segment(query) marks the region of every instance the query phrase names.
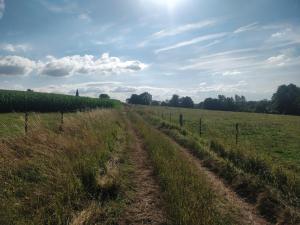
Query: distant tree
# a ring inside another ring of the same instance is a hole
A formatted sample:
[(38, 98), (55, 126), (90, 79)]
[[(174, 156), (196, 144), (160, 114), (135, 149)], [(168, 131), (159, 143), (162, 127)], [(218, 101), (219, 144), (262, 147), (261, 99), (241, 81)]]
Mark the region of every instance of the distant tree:
[(152, 95), (147, 92), (142, 93), (140, 96), (139, 95), (141, 102), (140, 104), (145, 105), (150, 105), (152, 101)]
[(194, 107), (194, 103), (192, 99), (190, 99), (192, 98), (187, 96), (185, 97), (180, 98), (179, 102), (179, 106), (182, 107), (188, 108), (192, 108)]
[(31, 89), (27, 89), (27, 92), (35, 92)]
[(132, 104), (149, 105), (152, 103), (152, 95), (147, 92), (145, 92), (139, 95), (135, 94), (133, 94), (128, 100), (127, 98), (127, 103)]
[(174, 94), (170, 100), (169, 101), (169, 106), (175, 107), (179, 107), (179, 96), (175, 94)]
[(197, 108), (203, 109), (204, 107), (204, 102), (200, 102), (197, 106)]
[(272, 109), (271, 110), (272, 105), (271, 101), (265, 99), (257, 102), (256, 103), (255, 112), (260, 113), (270, 113)]
[(220, 105), (218, 99), (210, 98), (206, 98), (203, 103), (203, 108), (205, 109), (216, 110), (220, 110)]
[(79, 97), (79, 92), (77, 88), (75, 96), (78, 97)]
[(293, 84), (288, 84), (290, 85), (283, 85), (279, 86), (276, 92), (272, 97), (272, 100), (274, 107), (279, 113), (284, 114), (295, 114), (300, 115), (300, 88)]
[(139, 101), (139, 95), (135, 94), (132, 94), (131, 97), (126, 100), (128, 102), (126, 103), (133, 104), (140, 104), (138, 103)]
[(99, 97), (101, 99), (110, 99), (110, 96), (107, 94), (100, 94)]
[(164, 100), (161, 104), (161, 106), (169, 106), (169, 104), (167, 100), (165, 102)]
[(156, 106), (160, 106), (161, 104), (161, 102), (160, 101), (152, 100), (152, 101), (151, 105)]

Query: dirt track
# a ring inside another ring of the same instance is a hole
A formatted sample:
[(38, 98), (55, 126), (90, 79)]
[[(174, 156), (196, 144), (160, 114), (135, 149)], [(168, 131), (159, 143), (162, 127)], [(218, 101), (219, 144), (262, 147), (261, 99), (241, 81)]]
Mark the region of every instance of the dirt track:
[(134, 196), (130, 203), (126, 209), (119, 223), (121, 225), (134, 225), (149, 224), (158, 225), (167, 224), (166, 215), (162, 203), (160, 187), (153, 174), (153, 168), (149, 159), (147, 153), (143, 148), (140, 140), (133, 129), (129, 125), (129, 131), (134, 138), (134, 145), (131, 150), (130, 155), (130, 159), (134, 166), (134, 174), (132, 178), (134, 184), (135, 190)]
[(203, 166), (201, 160), (192, 155), (188, 149), (182, 147), (178, 144), (172, 139), (163, 133), (162, 134), (169, 138), (169, 140), (176, 145), (177, 145), (184, 157), (196, 166), (198, 169), (200, 171), (206, 175), (210, 183), (212, 188), (224, 201), (220, 203), (225, 206), (229, 206), (231, 210), (232, 216), (243, 225), (264, 225), (269, 224), (265, 219), (258, 215), (256, 211), (255, 206), (248, 203), (243, 199), (241, 198), (233, 191), (218, 177), (214, 173)]

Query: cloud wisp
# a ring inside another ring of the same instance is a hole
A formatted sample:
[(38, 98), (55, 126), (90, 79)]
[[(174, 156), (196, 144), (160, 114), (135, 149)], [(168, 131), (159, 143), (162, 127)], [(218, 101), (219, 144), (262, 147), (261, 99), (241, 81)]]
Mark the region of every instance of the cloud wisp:
[[(225, 32), (213, 34), (202, 36), (189, 40), (177, 43), (173, 45), (162, 48), (155, 50), (155, 53), (158, 54), (162, 52), (168, 51), (170, 50), (179, 48), (191, 45), (197, 44), (197, 43), (209, 40), (214, 40), (215, 41), (210, 44), (206, 45), (208, 46), (203, 46), (206, 47), (204, 48), (212, 46), (221, 42), (221, 40), (216, 40), (214, 39), (216, 39), (223, 38), (229, 35), (232, 35), (237, 34), (256, 29), (258, 28), (258, 23), (257, 22), (244, 26), (240, 27), (237, 29), (233, 31), (229, 32)], [(162, 35), (165, 33), (163, 32), (159, 32), (155, 35)]]
[(185, 24), (174, 28), (164, 29), (154, 33), (148, 38), (142, 42), (137, 46), (142, 47), (143, 47), (147, 45), (149, 42), (160, 39), (164, 38), (178, 35), (191, 31), (196, 30), (215, 25), (217, 22), (217, 20), (205, 20), (207, 21), (202, 21), (194, 23)]
[(245, 26), (240, 27), (233, 32), (235, 34), (242, 33), (244, 32), (253, 30), (258, 28), (258, 23), (256, 22), (249, 24)]
[(156, 54), (167, 51), (183, 47), (196, 44), (201, 42), (218, 39), (219, 38), (225, 37), (228, 33), (224, 32), (223, 33), (219, 33), (206, 35), (202, 36), (186, 41), (180, 42), (176, 44), (162, 48), (155, 50), (155, 52)]
[(33, 61), (29, 59), (23, 57), (15, 56), (8, 56), (0, 57), (0, 75), (24, 75), (28, 74), (34, 70), (41, 75), (46, 75), (50, 76), (59, 77), (71, 76), (75, 74), (86, 74), (105, 75), (127, 73), (137, 72), (144, 69), (148, 66), (141, 62), (136, 60), (130, 61), (123, 61), (117, 57), (111, 57), (108, 53), (104, 53), (99, 59), (91, 55), (87, 55), (81, 56), (80, 55), (68, 56), (60, 58), (56, 58), (52, 56), (47, 57), (46, 61)]

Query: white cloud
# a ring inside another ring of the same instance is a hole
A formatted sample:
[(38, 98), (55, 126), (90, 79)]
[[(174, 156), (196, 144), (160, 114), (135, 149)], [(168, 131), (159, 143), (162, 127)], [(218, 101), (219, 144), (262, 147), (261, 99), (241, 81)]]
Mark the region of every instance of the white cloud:
[(81, 56), (80, 55), (68, 56), (61, 58), (48, 57), (48, 62), (42, 64), (39, 69), (39, 73), (42, 74), (52, 76), (69, 76), (75, 74), (98, 74), (102, 75), (127, 73), (140, 71), (146, 68), (147, 65), (139, 61), (123, 61), (117, 57), (110, 57), (108, 53), (105, 53), (98, 59), (91, 55), (87, 55)]
[(284, 66), (299, 66), (300, 64), (300, 56), (296, 56), (283, 54), (278, 54), (280, 55), (273, 56), (268, 58), (266, 61), (267, 66), (271, 67), (271, 68), (275, 66), (283, 67)]
[(149, 38), (142, 42), (137, 46), (142, 47), (143, 47), (150, 42), (154, 40), (177, 35), (194, 30), (201, 29), (205, 27), (207, 27), (212, 26), (216, 24), (216, 20), (208, 20), (204, 21), (201, 21), (196, 23), (192, 23), (183, 25), (173, 28), (168, 29), (164, 29), (152, 34)]
[(132, 93), (136, 91), (137, 89), (133, 87), (124, 86), (120, 86), (118, 87), (113, 90), (112, 91), (112, 92), (119, 93)]
[(277, 56), (273, 56), (267, 59), (267, 61), (268, 63), (276, 65), (281, 66), (285, 64), (285, 60), (286, 61), (289, 59), (283, 54)]
[(281, 29), (278, 31), (272, 34), (269, 40), (266, 41), (269, 42), (272, 44), (277, 43), (284, 43), (287, 45), (300, 44), (300, 29), (296, 27), (289, 25), (288, 27), (288, 25), (284, 28), (286, 29)]
[(103, 75), (116, 74), (137, 72), (145, 69), (147, 65), (139, 61), (123, 61), (117, 57), (110, 57), (108, 53), (104, 53), (100, 58), (96, 58), (92, 55), (88, 55), (80, 56), (81, 55), (68, 56), (60, 58), (56, 58), (52, 56), (48, 56), (45, 61), (33, 61), (29, 59), (17, 56), (8, 56), (0, 58), (0, 74), (13, 75), (18, 75), (27, 74), (34, 70), (39, 74), (44, 75), (59, 77), (70, 76), (76, 74), (86, 74)]
[(0, 57), (0, 75), (9, 75), (7, 76), (14, 75), (25, 75), (29, 73), (36, 67), (36, 63), (33, 61), (29, 60), (29, 59), (17, 56), (3, 56), (5, 57)]
[(241, 72), (237, 70), (233, 70), (231, 71), (226, 71), (221, 74), (224, 76), (233, 76), (241, 74), (243, 72)]
[(187, 46), (196, 44), (202, 42), (219, 38), (221, 38), (227, 35), (227, 33), (215, 33), (217, 34), (212, 34), (198, 37), (191, 40), (186, 41), (182, 42), (166, 47), (155, 50), (156, 55), (157, 54), (162, 52)]
[(11, 44), (5, 43), (7, 44), (0, 44), (0, 50), (1, 50), (9, 52), (25, 52), (31, 49), (31, 47), (29, 45), (25, 44)]
[(244, 26), (241, 27), (235, 30), (234, 33), (236, 34), (252, 30), (256, 29), (258, 26), (257, 27), (258, 23), (256, 22), (254, 23), (252, 23), (248, 25)]
[(270, 36), (273, 38), (280, 38), (284, 36), (285, 34), (285, 32), (277, 32), (273, 34)]
[(3, 17), (5, 9), (5, 1), (4, 0), (0, 0), (0, 19)]
[(230, 93), (234, 93), (243, 91), (243, 88), (248, 84), (244, 81), (238, 81), (237, 83), (231, 84), (224, 84), (220, 83), (220, 84), (207, 85), (205, 82), (204, 85), (201, 85), (198, 91), (199, 92), (207, 92)]

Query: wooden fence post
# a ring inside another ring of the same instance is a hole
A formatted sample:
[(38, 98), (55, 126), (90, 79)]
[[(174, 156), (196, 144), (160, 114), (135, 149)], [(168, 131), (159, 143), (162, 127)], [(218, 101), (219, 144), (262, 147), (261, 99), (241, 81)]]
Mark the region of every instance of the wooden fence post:
[(179, 123), (182, 128), (183, 125), (183, 115), (181, 113), (179, 116)]
[(25, 134), (27, 134), (28, 130), (28, 113), (26, 110), (25, 114), (25, 118), (24, 125)]
[(199, 132), (201, 138), (202, 135), (202, 118), (200, 118), (199, 125)]
[(240, 124), (236, 123), (236, 146), (238, 144), (239, 132), (239, 125)]
[(59, 131), (63, 131), (64, 118), (64, 114), (62, 110), (61, 112), (61, 119), (59, 129)]

